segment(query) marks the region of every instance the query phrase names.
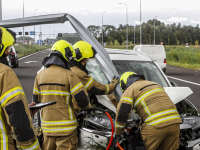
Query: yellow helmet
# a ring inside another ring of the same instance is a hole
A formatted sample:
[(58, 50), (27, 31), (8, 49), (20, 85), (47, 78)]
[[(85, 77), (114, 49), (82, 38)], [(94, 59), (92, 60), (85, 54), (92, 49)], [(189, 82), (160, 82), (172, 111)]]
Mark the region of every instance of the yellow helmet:
[(89, 59), (87, 58), (94, 58), (96, 54), (96, 50), (88, 43), (84, 41), (79, 41), (77, 42), (73, 45), (73, 49), (74, 48), (76, 54), (76, 58), (75, 60), (79, 62), (83, 59), (85, 58)]
[(6, 29), (2, 27), (0, 27), (0, 56), (1, 58), (7, 48), (15, 43), (15, 38), (16, 34), (12, 31), (8, 29)]
[[(123, 92), (125, 92), (123, 91), (127, 88), (128, 82), (128, 78), (133, 75), (138, 75), (134, 72), (126, 72), (124, 73), (123, 73), (120, 79), (120, 86)], [(138, 76), (138, 78), (139, 78), (139, 77)], [(129, 86), (130, 86), (130, 85), (129, 84)]]
[(72, 58), (73, 57), (77, 56), (76, 55), (72, 46), (70, 43), (64, 40), (60, 40), (58, 41), (53, 45), (51, 50), (54, 51), (59, 51), (67, 62), (69, 62)]

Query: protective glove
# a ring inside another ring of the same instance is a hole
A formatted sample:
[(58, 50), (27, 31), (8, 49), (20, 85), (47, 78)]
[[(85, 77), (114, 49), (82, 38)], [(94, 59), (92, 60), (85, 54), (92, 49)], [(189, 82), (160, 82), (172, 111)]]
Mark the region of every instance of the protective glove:
[(112, 84), (116, 85), (114, 87), (118, 84), (120, 79), (118, 78), (120, 77), (113, 76), (112, 81), (111, 79), (111, 84)]

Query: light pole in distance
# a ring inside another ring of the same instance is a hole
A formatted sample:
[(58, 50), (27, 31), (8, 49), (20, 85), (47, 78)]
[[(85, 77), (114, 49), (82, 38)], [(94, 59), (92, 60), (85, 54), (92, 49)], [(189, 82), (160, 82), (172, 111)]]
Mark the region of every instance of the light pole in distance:
[(142, 43), (142, 32), (141, 19), (142, 18), (141, 13), (141, 0), (140, 1), (140, 46)]
[(102, 12), (102, 45), (104, 48), (103, 41), (103, 14), (107, 11), (103, 11), (105, 12)]
[(126, 41), (127, 41), (126, 45), (126, 49), (128, 49), (128, 11), (127, 4), (125, 3), (120, 3), (118, 4), (122, 4), (126, 5), (126, 21), (127, 25), (126, 34)]
[[(34, 45), (35, 43), (35, 24), (34, 26)], [(34, 17), (35, 15), (35, 11), (39, 9), (35, 9), (34, 12)]]
[(153, 18), (154, 22), (154, 46), (155, 44), (155, 18), (158, 16), (156, 16)]
[[(49, 27), (49, 39), (50, 41), (50, 28), (52, 27)], [(50, 43), (48, 40), (49, 45)]]
[(0, 0), (0, 21), (2, 21), (2, 0)]

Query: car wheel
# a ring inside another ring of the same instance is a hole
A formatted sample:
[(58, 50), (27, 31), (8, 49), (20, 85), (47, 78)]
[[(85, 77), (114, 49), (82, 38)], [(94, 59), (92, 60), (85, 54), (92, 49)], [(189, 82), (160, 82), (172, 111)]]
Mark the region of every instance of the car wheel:
[(14, 61), (13, 62), (13, 68), (16, 68), (17, 66), (16, 62), (17, 64), (16, 60)]
[(18, 63), (18, 59), (17, 62), (16, 66), (18, 67), (19, 61)]

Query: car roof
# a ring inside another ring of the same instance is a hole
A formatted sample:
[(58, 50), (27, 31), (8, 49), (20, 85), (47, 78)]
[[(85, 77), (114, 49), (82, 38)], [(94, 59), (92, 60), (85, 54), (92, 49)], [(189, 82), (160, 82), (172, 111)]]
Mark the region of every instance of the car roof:
[(113, 60), (128, 60), (143, 61), (152, 61), (152, 60), (149, 56), (144, 53), (140, 52), (136, 52), (132, 50), (111, 49), (106, 49), (112, 61)]
[(163, 47), (163, 45), (135, 45), (137, 46), (133, 46), (136, 47)]

